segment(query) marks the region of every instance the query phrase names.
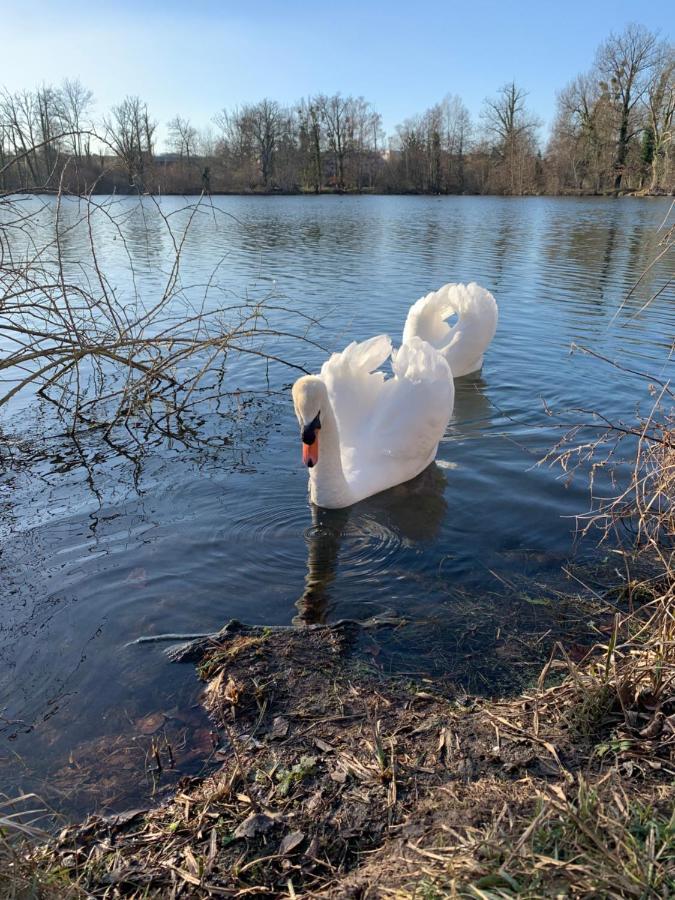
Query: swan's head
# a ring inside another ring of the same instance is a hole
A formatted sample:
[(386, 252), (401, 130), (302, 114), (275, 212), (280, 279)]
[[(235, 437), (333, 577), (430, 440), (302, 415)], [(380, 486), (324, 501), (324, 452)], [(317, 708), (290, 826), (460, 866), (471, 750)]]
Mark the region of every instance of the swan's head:
[(326, 387), (321, 378), (309, 375), (298, 379), (293, 386), (292, 394), (295, 411), (301, 430), (303, 464), (311, 468), (317, 464), (319, 456), (319, 431), (321, 427), (321, 410), (326, 408), (328, 397)]

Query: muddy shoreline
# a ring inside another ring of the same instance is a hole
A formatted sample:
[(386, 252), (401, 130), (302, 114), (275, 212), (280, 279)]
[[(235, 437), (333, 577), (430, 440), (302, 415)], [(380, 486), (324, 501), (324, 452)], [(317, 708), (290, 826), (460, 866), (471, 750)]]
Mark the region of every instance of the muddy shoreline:
[[(478, 699), (438, 682), (385, 675), (365, 666), (354, 651), (359, 642), (359, 623), (348, 622), (332, 626), (270, 629), (240, 625), (227, 627), (214, 639), (193, 641), (173, 656), (195, 666), (204, 684), (203, 701), (222, 743), (220, 768), (207, 778), (183, 778), (174, 797), (160, 806), (69, 827), (34, 856), (73, 896), (106, 897), (318, 896), (335, 897), (547, 896), (554, 888), (565, 896), (587, 896), (570, 888), (585, 876), (600, 896), (638, 896), (639, 879), (626, 860), (619, 870), (612, 829), (634, 827), (636, 811), (649, 810), (650, 822), (667, 823), (672, 813), (673, 741), (670, 707), (656, 709), (644, 692), (621, 697), (619, 669), (609, 678), (599, 649), (582, 665), (575, 665), (558, 646), (533, 690), (503, 701)], [(675, 851), (654, 863), (659, 889), (649, 896), (669, 896), (675, 874)], [(574, 831), (573, 851), (561, 837), (566, 828)], [(632, 705), (632, 733), (625, 713)]]

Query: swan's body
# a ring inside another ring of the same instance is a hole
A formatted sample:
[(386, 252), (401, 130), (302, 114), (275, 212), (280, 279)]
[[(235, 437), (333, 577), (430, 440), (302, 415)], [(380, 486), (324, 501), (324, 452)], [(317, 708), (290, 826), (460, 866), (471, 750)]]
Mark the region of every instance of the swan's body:
[[(390, 339), (383, 334), (361, 343), (352, 343), (341, 353), (333, 354), (323, 366), (319, 375), (300, 378), (293, 387), (294, 406), (303, 434), (303, 457), (309, 468), (310, 501), (321, 507), (343, 508), (381, 491), (414, 478), (432, 462), (451, 416), (454, 400), (454, 385), (448, 365), (442, 355), (421, 339), (412, 336), (398, 351), (393, 351)], [(390, 356), (394, 377), (387, 378), (378, 369)]]
[[(483, 354), (492, 340), (496, 330), (498, 314), (496, 301), (491, 293), (475, 283), (467, 284), (448, 284), (436, 291), (421, 298), (410, 308), (404, 328), (402, 341), (404, 345), (415, 336), (427, 342), (444, 356), (454, 377), (460, 377), (479, 370), (483, 363)], [(444, 321), (454, 313), (459, 318), (452, 328)]]

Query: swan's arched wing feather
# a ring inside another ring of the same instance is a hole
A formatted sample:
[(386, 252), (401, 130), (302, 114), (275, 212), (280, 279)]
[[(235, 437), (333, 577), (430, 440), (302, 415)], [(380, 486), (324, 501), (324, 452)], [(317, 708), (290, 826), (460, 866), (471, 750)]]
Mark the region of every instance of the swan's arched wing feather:
[[(350, 344), (342, 353), (335, 354), (322, 366), (321, 377), (326, 385), (338, 426), (343, 470), (353, 496), (358, 499), (413, 478), (433, 460), (437, 447), (451, 416), (454, 397), (454, 386), (449, 367), (443, 356), (419, 338), (413, 338), (393, 354), (389, 337), (379, 336), (368, 341)], [(376, 370), (391, 356), (393, 376), (385, 379), (384, 373)]]
[(376, 370), (392, 355), (391, 339), (383, 334), (362, 342), (352, 342), (340, 353), (335, 353), (322, 365), (321, 376), (327, 388), (339, 429), (341, 445), (343, 449), (359, 445), (377, 406), (385, 380), (384, 373)]
[(393, 377), (383, 381), (377, 400), (367, 420), (362, 421), (360, 431), (352, 446), (343, 452), (343, 466), (351, 488), (356, 497), (365, 496), (411, 479), (421, 472), (434, 458), (437, 448), (450, 419), (454, 398), (454, 384), (447, 364), (443, 357), (426, 342), (414, 338), (392, 355)]
[(378, 406), (377, 415), (372, 422), (372, 442), (378, 446), (385, 455), (393, 459), (423, 459), (433, 456), (451, 417), (454, 400), (454, 386), (447, 362), (431, 345), (418, 338), (413, 338), (393, 354), (392, 366), (395, 377), (385, 382)]
[[(418, 337), (428, 342), (443, 354), (451, 368), (454, 378), (478, 370), (483, 362), (483, 355), (493, 338), (497, 327), (498, 311), (495, 299), (491, 293), (473, 281), (469, 284), (447, 284), (438, 290), (419, 299), (410, 309), (404, 326), (403, 339), (404, 344), (414, 337)], [(444, 319), (456, 313), (459, 320), (451, 328)]]
[(430, 293), (420, 298), (410, 307), (404, 327), (402, 343), (406, 344), (411, 338), (418, 337), (427, 342), (437, 349), (447, 341), (450, 329), (444, 319), (457, 311), (449, 304), (448, 294), (455, 285), (447, 284), (438, 290)]

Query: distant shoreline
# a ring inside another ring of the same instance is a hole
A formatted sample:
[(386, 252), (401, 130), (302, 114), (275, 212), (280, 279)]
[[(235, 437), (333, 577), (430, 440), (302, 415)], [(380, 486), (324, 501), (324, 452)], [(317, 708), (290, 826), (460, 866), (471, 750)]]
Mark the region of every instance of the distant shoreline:
[[(313, 198), (334, 197), (338, 198), (351, 197), (401, 197), (454, 198), (460, 197), (502, 199), (561, 198), (586, 199), (669, 199), (675, 197), (675, 192), (671, 193), (628, 190), (599, 192), (563, 192), (557, 193), (537, 192), (518, 194), (486, 193), (453, 193), (369, 191), (323, 191), (319, 193), (310, 191), (211, 191), (207, 193), (170, 191), (144, 192), (115, 190), (109, 191), (82, 192), (82, 193), (62, 191), (60, 195), (83, 198), (91, 196), (148, 197), (219, 197), (223, 196), (271, 198), (278, 197), (294, 197)], [(56, 196), (60, 192), (41, 189), (21, 189), (9, 192), (13, 195)]]

